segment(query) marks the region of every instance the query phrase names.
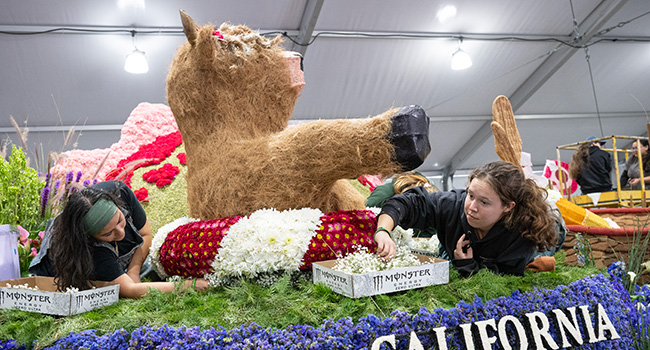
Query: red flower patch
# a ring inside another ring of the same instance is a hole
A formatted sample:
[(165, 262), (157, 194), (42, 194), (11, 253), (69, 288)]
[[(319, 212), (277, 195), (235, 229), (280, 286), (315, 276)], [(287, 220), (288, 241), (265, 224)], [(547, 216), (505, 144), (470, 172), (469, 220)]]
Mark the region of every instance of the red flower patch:
[(373, 211), (360, 210), (358, 211), (341, 211), (328, 213), (321, 218), (321, 225), (309, 244), (309, 247), (303, 259), (303, 265), (299, 268), (304, 269), (310, 269), (313, 262), (336, 259), (347, 255), (350, 253), (358, 251), (358, 246), (363, 246), (367, 247), (369, 252), (374, 253), (376, 249), (373, 238), (376, 227), (376, 217)]
[(178, 131), (170, 134), (157, 137), (155, 141), (149, 144), (140, 146), (138, 150), (130, 156), (120, 161), (115, 169), (114, 169), (106, 175), (106, 180), (120, 180), (130, 186), (132, 176), (135, 170), (141, 167), (158, 164), (170, 156), (173, 151), (182, 143), (182, 138), (180, 132)]
[(181, 165), (186, 165), (186, 153), (181, 153), (177, 154), (177, 157)]
[(148, 196), (148, 192), (147, 188), (143, 187), (139, 189), (134, 191), (134, 193), (139, 201), (142, 202), (149, 202)]
[(212, 272), (211, 266), (214, 260), (223, 238), (231, 226), (242, 217), (227, 217), (214, 220), (200, 221), (190, 223), (180, 226), (168, 234), (160, 249), (160, 261), (167, 275), (176, 275), (188, 277), (202, 277), (207, 273)]
[(165, 163), (161, 168), (155, 169), (149, 171), (143, 174), (143, 179), (147, 182), (151, 183), (155, 183), (158, 187), (162, 187), (170, 184), (175, 177), (180, 171), (179, 168), (169, 163)]

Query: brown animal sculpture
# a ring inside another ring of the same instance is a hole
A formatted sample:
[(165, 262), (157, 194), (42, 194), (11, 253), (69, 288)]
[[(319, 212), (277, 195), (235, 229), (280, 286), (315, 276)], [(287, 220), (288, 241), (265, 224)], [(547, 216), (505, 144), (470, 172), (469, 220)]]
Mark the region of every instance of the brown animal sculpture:
[(167, 80), (167, 99), (182, 135), (187, 157), (187, 183), (189, 209), (192, 217), (206, 220), (229, 216), (246, 215), (263, 208), (282, 210), (307, 207), (317, 208), (326, 213), (331, 211), (365, 209), (364, 198), (346, 180), (366, 174), (390, 175), (396, 172), (413, 169), (421, 165), (430, 150), (428, 136), (429, 118), (421, 107), (415, 106), (393, 109), (372, 118), (345, 120), (325, 120), (306, 123), (287, 128), (295, 103), (304, 82), (301, 70), (290, 70), (300, 64), (301, 57), (282, 50), (280, 37), (270, 40), (244, 26), (221, 25), (216, 32), (211, 24), (198, 28), (187, 14), (181, 10), (181, 17), (187, 42), (181, 47), (171, 65)]

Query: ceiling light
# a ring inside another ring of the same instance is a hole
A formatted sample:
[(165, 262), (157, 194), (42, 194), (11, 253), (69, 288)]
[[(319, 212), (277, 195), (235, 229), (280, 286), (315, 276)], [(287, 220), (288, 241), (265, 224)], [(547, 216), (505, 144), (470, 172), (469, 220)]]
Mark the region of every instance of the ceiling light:
[(447, 19), (455, 17), (456, 13), (456, 7), (451, 5), (448, 5), (438, 11), (436, 16), (441, 23), (444, 23)]
[(460, 38), (460, 42), (457, 50), (452, 54), (451, 65), (451, 70), (463, 70), (468, 68), (472, 66), (472, 61), (470, 55), (460, 47), (462, 43), (462, 38)]
[(125, 71), (134, 74), (142, 74), (147, 73), (149, 69), (145, 54), (145, 52), (138, 50), (135, 44), (135, 31), (132, 31), (132, 37), (134, 46), (134, 50), (126, 56), (126, 60), (124, 66)]

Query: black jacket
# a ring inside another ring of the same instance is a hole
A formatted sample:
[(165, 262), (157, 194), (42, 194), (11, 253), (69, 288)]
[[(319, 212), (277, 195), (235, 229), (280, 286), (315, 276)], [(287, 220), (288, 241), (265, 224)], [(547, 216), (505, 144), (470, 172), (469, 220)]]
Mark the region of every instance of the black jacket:
[(610, 175), (612, 168), (612, 159), (611, 154), (602, 150), (597, 146), (589, 146), (589, 160), (585, 161), (582, 169), (576, 181), (580, 186), (581, 192), (584, 194), (609, 191), (612, 189), (612, 183)]
[[(380, 214), (387, 214), (394, 220), (395, 224), (405, 228), (420, 228), (433, 227), (437, 229), (438, 238), (452, 258), (452, 264), (464, 276), (468, 276), (483, 268), (487, 268), (496, 273), (503, 273), (523, 276), (526, 266), (530, 261), (534, 251), (534, 244), (519, 233), (507, 229), (501, 222), (497, 222), (483, 239), (478, 239), (474, 229), (468, 223), (464, 210), (464, 204), (466, 196), (465, 190), (453, 190), (449, 192), (443, 192), (429, 193), (421, 188), (416, 187), (386, 201)], [(457, 242), (464, 233), (469, 240), (475, 256), (471, 259), (453, 260), (453, 255)]]

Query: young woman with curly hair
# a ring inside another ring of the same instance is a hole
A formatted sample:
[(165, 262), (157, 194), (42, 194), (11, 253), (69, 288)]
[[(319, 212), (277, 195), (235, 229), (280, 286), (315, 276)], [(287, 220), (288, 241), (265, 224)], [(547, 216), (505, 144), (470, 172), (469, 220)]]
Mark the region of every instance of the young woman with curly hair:
[(533, 180), (527, 179), (519, 168), (508, 162), (498, 161), (481, 166), (472, 172), (466, 189), (445, 192), (429, 193), (417, 187), (386, 201), (378, 218), (375, 240), (378, 254), (388, 260), (394, 256), (396, 247), (389, 234), (396, 225), (406, 228), (417, 228), (434, 227), (442, 244), (452, 257), (451, 263), (465, 277), (483, 268), (487, 268), (496, 273), (523, 275), (527, 264), (531, 261), (536, 249), (540, 251), (554, 249), (558, 242), (558, 232), (546, 199), (546, 191), (537, 186)]
[[(120, 297), (137, 298), (146, 293), (150, 288), (170, 292), (176, 288), (173, 282), (151, 282), (143, 283), (140, 278), (141, 269), (148, 254), (152, 239), (150, 226), (145, 213), (132, 191), (124, 183), (117, 181), (109, 181), (99, 183), (75, 193), (69, 197), (62, 213), (48, 223), (40, 252), (30, 264), (30, 272), (36, 275), (53, 277), (59, 291), (65, 291), (69, 286), (84, 290), (92, 287), (92, 281), (109, 281), (120, 284)], [(185, 288), (192, 286), (199, 290), (207, 289), (207, 279), (185, 280)]]

